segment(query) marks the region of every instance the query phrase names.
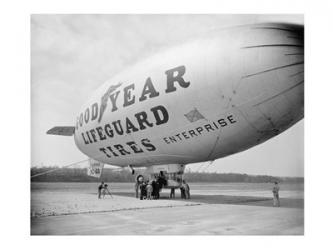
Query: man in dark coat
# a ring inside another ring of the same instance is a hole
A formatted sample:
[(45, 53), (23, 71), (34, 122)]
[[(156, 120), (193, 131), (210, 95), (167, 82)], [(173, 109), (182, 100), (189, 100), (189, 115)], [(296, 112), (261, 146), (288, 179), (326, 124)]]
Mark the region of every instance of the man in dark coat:
[(104, 182), (100, 182), (102, 183), (98, 186), (98, 199), (101, 199), (102, 191), (102, 190), (104, 187)]
[(146, 199), (147, 195), (147, 193), (146, 186), (147, 186), (146, 182), (143, 182), (140, 186), (140, 200)]
[(152, 182), (153, 192), (153, 198), (155, 199), (159, 199), (159, 184), (157, 180), (155, 178)]

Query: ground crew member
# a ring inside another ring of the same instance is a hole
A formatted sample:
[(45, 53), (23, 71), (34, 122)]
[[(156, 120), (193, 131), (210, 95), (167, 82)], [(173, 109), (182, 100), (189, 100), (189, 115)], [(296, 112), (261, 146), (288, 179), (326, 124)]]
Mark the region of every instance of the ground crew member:
[(186, 180), (183, 180), (183, 183), (185, 195), (185, 199), (190, 199), (190, 189), (189, 185), (184, 181)]
[(152, 193), (153, 199), (158, 199), (159, 197), (159, 193), (158, 188), (159, 190), (158, 184), (156, 178), (154, 178), (154, 180), (152, 182), (152, 186), (153, 190)]
[(153, 187), (151, 182), (149, 182), (146, 188), (147, 190), (147, 199), (150, 200), (151, 200), (152, 195), (153, 191)]
[(102, 183), (98, 186), (98, 199), (101, 199), (102, 191), (102, 190), (104, 187), (104, 182), (100, 182)]
[(160, 171), (160, 173), (157, 180), (160, 185), (160, 189), (164, 186), (168, 185), (167, 184), (167, 181), (165, 176), (164, 175), (163, 171)]
[(159, 181), (159, 178), (154, 177), (154, 180), (152, 181), (153, 191), (153, 195), (154, 199), (159, 199), (160, 197), (160, 191), (162, 187), (162, 185)]
[(278, 207), (280, 206), (279, 193), (279, 188), (280, 190), (278, 183), (279, 182), (275, 182), (275, 185), (273, 187), (273, 191), (272, 189), (273, 195), (273, 206), (277, 206)]
[(144, 183), (140, 184), (140, 200), (146, 199), (147, 197), (147, 191), (146, 186), (147, 188), (147, 184), (146, 182), (142, 182)]
[(138, 175), (136, 178), (135, 187), (135, 194), (136, 198), (139, 198), (139, 192), (140, 186), (143, 182), (144, 180), (142, 175)]
[(184, 183), (183, 181), (180, 187), (181, 195), (181, 199), (186, 199), (185, 189), (184, 184)]
[(175, 198), (175, 188), (172, 187), (170, 193), (170, 198), (172, 198), (170, 199)]
[(139, 183), (137, 180), (135, 183), (135, 197), (138, 198), (139, 196)]

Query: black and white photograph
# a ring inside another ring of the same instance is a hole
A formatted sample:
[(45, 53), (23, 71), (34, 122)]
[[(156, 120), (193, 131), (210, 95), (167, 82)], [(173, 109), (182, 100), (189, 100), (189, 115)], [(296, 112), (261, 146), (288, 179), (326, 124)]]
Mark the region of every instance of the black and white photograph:
[(30, 235), (36, 235), (289, 235), (304, 235), (304, 14), (256, 14), (34, 14), (30, 15), (31, 63), (31, 136), (30, 197)]

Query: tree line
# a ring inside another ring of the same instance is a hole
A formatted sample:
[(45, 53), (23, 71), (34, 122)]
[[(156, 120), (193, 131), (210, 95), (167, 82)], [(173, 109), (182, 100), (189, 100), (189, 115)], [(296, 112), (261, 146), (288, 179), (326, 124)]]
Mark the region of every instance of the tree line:
[[(32, 176), (49, 171), (51, 172), (31, 178), (31, 182), (98, 182), (102, 180), (106, 182), (135, 182), (135, 175), (132, 175), (127, 169), (115, 171), (114, 169), (106, 168), (103, 169), (103, 173), (101, 179), (98, 179), (87, 175), (87, 169), (83, 168), (70, 168), (48, 167), (36, 168), (38, 167), (32, 167), (30, 171), (31, 176)], [(184, 173), (184, 179), (190, 182), (233, 182), (256, 183), (264, 183), (278, 181), (278, 182), (293, 183), (304, 183), (304, 177), (277, 177), (266, 175), (252, 175), (233, 173), (215, 173), (193, 172), (189, 171)]]

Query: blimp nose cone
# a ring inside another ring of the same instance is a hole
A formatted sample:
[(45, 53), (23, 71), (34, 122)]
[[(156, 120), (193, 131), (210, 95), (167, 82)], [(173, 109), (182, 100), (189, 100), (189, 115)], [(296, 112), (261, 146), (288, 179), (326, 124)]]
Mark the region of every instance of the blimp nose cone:
[(280, 24), (261, 24), (250, 27), (241, 46), (242, 61), (241, 63), (243, 68), (241, 79), (237, 84), (236, 88), (244, 107), (251, 107), (251, 111), (244, 110), (244, 112), (253, 125), (260, 131), (282, 131), (289, 127), (299, 120), (303, 118), (304, 114), (304, 28), (302, 25)]
[(244, 62), (244, 72), (243, 79), (259, 76), (269, 76), (272, 78), (280, 73), (284, 73), (287, 71), (293, 72), (291, 71), (301, 72), (304, 68), (304, 29), (302, 25), (280, 24), (263, 24), (250, 27), (251, 31), (242, 46)]

